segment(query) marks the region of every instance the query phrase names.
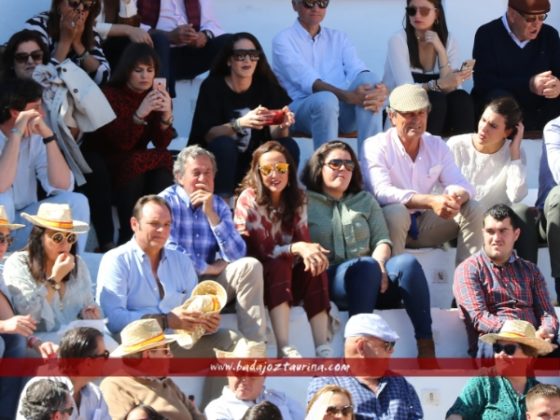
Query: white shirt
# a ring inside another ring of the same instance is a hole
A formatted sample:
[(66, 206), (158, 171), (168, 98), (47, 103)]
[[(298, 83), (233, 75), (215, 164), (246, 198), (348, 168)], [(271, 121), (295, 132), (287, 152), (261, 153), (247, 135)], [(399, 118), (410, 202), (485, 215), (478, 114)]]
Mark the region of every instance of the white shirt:
[(506, 30), (512, 39), (520, 48), (524, 48), (530, 41), (530, 40), (521, 41), (513, 32), (511, 29), (507, 20), (507, 15), (504, 14), (501, 19), (503, 24), (504, 24)]
[[(167, 31), (172, 31), (180, 25), (188, 24), (188, 19), (184, 0), (160, 0), (160, 12), (158, 21), (156, 25), (156, 29)], [(223, 34), (224, 32), (215, 17), (212, 5), (210, 0), (200, 0), (200, 11), (201, 15), (200, 30), (209, 30), (216, 36)]]
[(282, 31), (274, 37), (272, 47), (272, 59), (273, 69), (280, 82), (292, 100), (304, 98), (312, 94), (312, 87), (314, 82), (319, 79), (341, 89), (346, 89), (359, 73), (368, 69), (358, 56), (356, 50), (345, 33), (337, 30), (321, 27), (319, 32), (314, 38), (301, 25), (297, 19), (293, 26)]
[[(109, 31), (111, 30), (112, 24), (105, 21), (104, 6), (104, 1), (100, 0), (101, 9), (99, 14), (96, 19), (95, 25), (95, 29), (102, 39), (105, 40), (108, 36)], [(136, 0), (119, 0), (119, 17), (124, 18), (129, 18), (135, 16), (137, 13), (137, 7)], [(150, 28), (144, 25), (144, 29), (147, 30)]]

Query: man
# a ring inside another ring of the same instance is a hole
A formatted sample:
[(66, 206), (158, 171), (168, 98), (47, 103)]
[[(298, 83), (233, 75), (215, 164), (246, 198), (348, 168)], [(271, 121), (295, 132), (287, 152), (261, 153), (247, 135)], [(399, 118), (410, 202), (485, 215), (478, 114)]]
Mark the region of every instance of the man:
[(485, 104), (500, 96), (514, 96), (522, 107), (524, 116), (523, 121), (526, 130), (542, 130), (546, 122), (560, 114), (560, 46), (560, 39), (556, 30), (544, 22), (550, 9), (550, 0), (509, 0), (507, 11), (503, 16), (480, 27), (476, 32), (472, 56), (476, 59), (473, 93), (477, 109), (481, 113)]
[(527, 410), (526, 415), (526, 420), (560, 420), (560, 389), (558, 386), (550, 384), (538, 384), (529, 390), (526, 396), (526, 406)]
[(149, 26), (154, 44), (160, 58), (163, 75), (168, 78), (171, 97), (175, 97), (175, 80), (184, 79), (190, 79), (208, 70), (215, 56), (229, 36), (225, 34), (213, 14), (211, 0), (137, 0), (137, 6), (142, 24)]
[(35, 419), (66, 420), (72, 418), (73, 408), (70, 392), (68, 388), (64, 383), (45, 378), (33, 383), (26, 391), (21, 403), (21, 415), (26, 419)]
[[(226, 330), (218, 330), (221, 315), (215, 313), (207, 314), (196, 312), (186, 312), (180, 307), (190, 295), (197, 281), (196, 274), (188, 257), (179, 251), (164, 248), (172, 223), (170, 210), (166, 202), (159, 196), (149, 195), (140, 198), (136, 203), (131, 220), (131, 224), (134, 235), (130, 241), (106, 253), (101, 260), (97, 280), (97, 299), (108, 319), (108, 327), (111, 332), (118, 333), (126, 326), (132, 322), (142, 318), (155, 318), (164, 330), (168, 328), (192, 331), (197, 326), (202, 326), (207, 333), (218, 333), (202, 337), (185, 355), (192, 357), (210, 357), (214, 346), (232, 347), (236, 338), (234, 333)], [(184, 349), (178, 347), (174, 349), (179, 354), (184, 354)]]
[(423, 419), (423, 413), (418, 396), (414, 388), (403, 377), (393, 374), (385, 375), (386, 370), (381, 367), (392, 355), (395, 343), (400, 338), (378, 314), (358, 314), (351, 317), (346, 324), (344, 335), (345, 339), (344, 354), (346, 359), (368, 359), (367, 363), (359, 364), (364, 368), (379, 371), (380, 375), (361, 376), (360, 372), (356, 372), (356, 376), (315, 377), (308, 386), (307, 401), (322, 387), (329, 384), (338, 385), (351, 392), (356, 420), (361, 420), (374, 418), (401, 419)]
[(358, 57), (355, 49), (346, 35), (338, 30), (322, 27), (321, 23), (326, 15), (329, 0), (292, 0), (292, 6), (299, 16), (293, 26), (282, 31), (273, 39), (273, 68), (281, 84), (293, 101), (289, 107), (295, 114), (295, 124), (291, 127), (297, 131), (304, 131), (312, 135), (315, 149), (325, 142), (338, 138), (339, 132), (348, 133), (357, 129), (359, 146), (363, 140), (381, 130), (381, 108), (386, 98), (387, 90), (378, 77), (370, 71)]
[[(430, 105), (426, 91), (417, 85), (405, 84), (394, 89), (389, 98), (388, 116), (393, 126), (387, 132), (376, 135), (365, 142), (361, 160), (367, 187), (371, 190), (383, 208), (393, 246), (393, 256), (402, 253), (405, 247), (415, 248), (441, 246), (444, 242), (457, 238), (457, 264), (480, 249), (481, 241), (482, 210), (476, 201), (469, 199), (476, 193), (454, 162), (452, 153), (440, 137), (426, 133), (427, 122)], [(433, 192), (437, 187), (442, 193)]]
[(213, 279), (218, 282), (226, 289), (229, 301), (236, 300), (236, 310), (239, 330), (247, 338), (254, 341), (266, 341), (266, 314), (263, 301), (263, 276), (261, 263), (254, 258), (246, 257), (246, 245), (234, 226), (230, 209), (223, 199), (214, 194), (214, 179), (217, 170), (214, 154), (198, 146), (189, 146), (181, 151), (174, 164), (174, 176), (177, 183), (160, 193), (171, 209), (173, 217), (168, 247), (186, 253), (192, 261), (199, 279)]
[[(81, 194), (71, 192), (74, 184), (74, 178), (57, 144), (55, 135), (45, 122), (42, 104), (42, 87), (33, 80), (14, 79), (0, 84), (0, 179), (0, 204), (4, 205), (9, 218), (16, 223), (24, 223), (25, 227), (14, 232), (14, 249), (20, 249), (26, 244), (32, 227), (20, 216), (21, 212), (35, 214), (41, 202), (66, 203), (70, 205), (73, 214), (78, 220), (89, 221), (89, 205), (87, 199)], [(48, 197), (38, 202), (37, 186), (38, 180)], [(82, 235), (78, 241), (78, 251), (83, 253), (88, 235)]]
[[(537, 330), (537, 337), (554, 342), (558, 332), (558, 320), (551, 304), (544, 279), (538, 268), (531, 262), (519, 258), (514, 251), (514, 244), (520, 233), (513, 210), (504, 204), (496, 204), (486, 211), (483, 220), (483, 249), (463, 262), (455, 271), (453, 289), (457, 304), (464, 316), (469, 342), (469, 354), (473, 357), (477, 355), (477, 339), (482, 334), (498, 332), (506, 319), (520, 319), (531, 323)], [(489, 357), (493, 354), (490, 346), (480, 342), (479, 357)]]

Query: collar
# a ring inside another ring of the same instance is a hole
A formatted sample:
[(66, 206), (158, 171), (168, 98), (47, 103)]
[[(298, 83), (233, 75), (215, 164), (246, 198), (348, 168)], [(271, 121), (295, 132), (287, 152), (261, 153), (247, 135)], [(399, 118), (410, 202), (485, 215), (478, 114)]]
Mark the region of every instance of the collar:
[(322, 33), (322, 28), (320, 25), (318, 33), (314, 36), (310, 36), (312, 35), (300, 24), (299, 18), (297, 18), (294, 24), (294, 27), (296, 31), (299, 35), (307, 38), (313, 41), (314, 41), (320, 37)]
[(515, 34), (512, 31), (507, 20), (507, 14), (504, 14), (501, 19), (502, 22), (506, 30), (512, 39), (520, 48), (524, 48), (530, 41), (530, 40), (523, 41), (519, 40)]
[(194, 207), (191, 202), (189, 197), (185, 190), (181, 185), (177, 184), (175, 186), (175, 190), (178, 196), (185, 204), (190, 210), (190, 211), (194, 212), (202, 208), (201, 206), (199, 207)]
[[(406, 151), (404, 147), (404, 145), (398, 136), (398, 135), (397, 131), (395, 127), (392, 127), (389, 133), (390, 137), (390, 139), (396, 146), (401, 156), (408, 156), (410, 160), (414, 160), (410, 156)], [(417, 157), (421, 154), (421, 150), (423, 149), (423, 137), (425, 133), (421, 135), (420, 142)]]
[[(138, 255), (141, 261), (145, 258), (147, 258), (147, 254), (145, 252), (140, 246), (136, 240), (134, 235), (128, 243), (134, 254)], [(160, 253), (160, 257), (159, 262), (163, 262), (166, 258), (166, 251), (165, 246), (161, 249)]]
[(510, 264), (514, 262), (519, 258), (514, 248), (512, 251), (512, 253), (506, 263), (502, 265), (495, 264), (489, 257), (486, 253), (483, 247), (480, 252), (484, 260), (488, 262), (490, 264), (495, 267), (503, 267), (507, 264)]

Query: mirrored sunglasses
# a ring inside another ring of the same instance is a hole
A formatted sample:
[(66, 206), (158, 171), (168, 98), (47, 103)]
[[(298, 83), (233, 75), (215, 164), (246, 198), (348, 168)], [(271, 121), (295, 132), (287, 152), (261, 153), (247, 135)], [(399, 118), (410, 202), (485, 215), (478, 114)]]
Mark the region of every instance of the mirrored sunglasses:
[(355, 164), (353, 160), (341, 159), (333, 159), (325, 163), (330, 168), (334, 170), (339, 170), (343, 167), (349, 171), (351, 172), (355, 169)]
[(67, 0), (67, 2), (68, 6), (75, 10), (77, 10), (78, 9), (80, 5), (82, 5), (84, 11), (88, 11), (94, 6), (95, 2), (96, 1), (81, 2), (83, 1), (75, 0)]
[(328, 406), (326, 409), (326, 414), (335, 415), (341, 414), (343, 416), (347, 416), (352, 414), (353, 410), (353, 406), (351, 405), (348, 405), (340, 407), (334, 406)]
[(409, 17), (415, 17), (418, 11), (422, 17), (425, 17), (429, 15), (430, 11), (435, 10), (435, 8), (432, 8), (424, 6), (418, 7), (411, 6), (405, 8), (406, 12)]
[(512, 356), (515, 352), (519, 345), (514, 343), (508, 344), (493, 343), (493, 350), (495, 354), (498, 354), (502, 352), (502, 351), (509, 356)]
[(21, 64), (29, 62), (28, 61), (30, 56), (34, 62), (42, 62), (43, 58), (43, 51), (39, 50), (35, 50), (30, 53), (25, 53), (21, 52), (17, 53), (14, 54), (14, 61)]
[(8, 247), (13, 243), (14, 239), (11, 235), (7, 234), (9, 235), (0, 234), (0, 245), (3, 245), (7, 243)]
[(68, 414), (70, 417), (73, 413), (73, 407), (69, 407), (62, 409), (58, 410), (59, 413), (64, 414)]
[(77, 235), (73, 233), (71, 233), (53, 232), (55, 233), (49, 233), (48, 235), (53, 242), (57, 244), (58, 244), (62, 243), (64, 239), (69, 244), (74, 244), (77, 240)]
[(258, 61), (260, 58), (261, 53), (258, 50), (254, 49), (238, 49), (232, 51), (232, 56), (234, 60), (239, 61), (243, 61), (247, 58), (248, 58), (252, 61)]
[(271, 164), (260, 165), (259, 168), (260, 173), (264, 176), (267, 176), (271, 174), (273, 170), (280, 174), (285, 174), (287, 173), (289, 168), (289, 164), (284, 162), (280, 162), (282, 163), (277, 163), (273, 165)]
[(305, 8), (310, 9), (312, 9), (316, 4), (319, 8), (323, 9), (327, 8), (329, 4), (329, 0), (314, 0), (316, 1), (310, 0), (303, 0), (303, 4)]
[(103, 353), (90, 356), (90, 358), (95, 359), (102, 358), (106, 360), (110, 357), (110, 352), (107, 350), (106, 349)]
[(546, 14), (534, 15), (526, 14), (514, 8), (513, 8), (525, 21), (527, 23), (533, 23), (537, 21), (541, 22), (545, 21), (548, 15), (548, 14), (544, 13)]

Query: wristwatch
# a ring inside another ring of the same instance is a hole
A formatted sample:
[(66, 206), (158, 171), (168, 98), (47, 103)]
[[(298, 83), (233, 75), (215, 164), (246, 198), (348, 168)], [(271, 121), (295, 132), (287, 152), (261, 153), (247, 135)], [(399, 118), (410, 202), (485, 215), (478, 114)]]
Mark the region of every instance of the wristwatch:
[(239, 118), (234, 118), (230, 121), (230, 125), (233, 130), (238, 136), (242, 136), (245, 134), (244, 130), (241, 126), (239, 122)]
[(163, 118), (160, 120), (161, 124), (168, 126), (171, 126), (173, 124), (174, 118), (172, 114), (168, 120), (164, 120)]

